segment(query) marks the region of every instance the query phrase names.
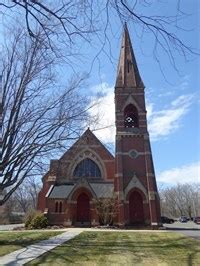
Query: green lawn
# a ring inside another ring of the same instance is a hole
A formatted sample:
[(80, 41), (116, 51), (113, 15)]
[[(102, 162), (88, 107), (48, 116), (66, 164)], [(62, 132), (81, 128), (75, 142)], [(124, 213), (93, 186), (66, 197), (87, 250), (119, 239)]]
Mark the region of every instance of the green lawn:
[(87, 266), (102, 265), (124, 265), (122, 266), (131, 265), (146, 265), (150, 266), (161, 265), (173, 265), (177, 266), (188, 265), (200, 265), (200, 245), (199, 241), (188, 238), (180, 234), (164, 232), (159, 233), (155, 232), (89, 232), (85, 232), (75, 238), (56, 248), (26, 265), (83, 265)]
[(0, 256), (7, 254), (16, 250), (27, 246), (42, 240), (47, 239), (51, 237), (55, 236), (62, 233), (62, 232), (55, 231), (53, 232), (47, 231), (49, 232), (37, 231), (29, 232), (31, 231), (25, 232), (20, 231), (18, 232), (0, 232)]

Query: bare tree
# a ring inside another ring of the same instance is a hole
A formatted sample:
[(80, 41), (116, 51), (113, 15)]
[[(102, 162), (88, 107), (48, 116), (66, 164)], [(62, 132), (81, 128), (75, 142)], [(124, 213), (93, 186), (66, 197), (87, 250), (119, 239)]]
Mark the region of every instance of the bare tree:
[(27, 177), (25, 184), (25, 186), (29, 194), (29, 199), (31, 208), (36, 209), (37, 209), (37, 204), (38, 194), (41, 189), (41, 183), (37, 180), (39, 179), (37, 179), (32, 176), (28, 178)]
[(96, 211), (98, 215), (100, 224), (103, 225), (111, 225), (116, 217), (118, 213), (119, 208), (119, 204), (116, 198), (114, 196), (110, 198), (102, 198), (94, 200), (95, 206)]
[(90, 107), (87, 97), (80, 93), (81, 88), (87, 75), (77, 75), (72, 78), (64, 88), (58, 83), (59, 73), (56, 69), (57, 59), (50, 49), (46, 48), (46, 37), (43, 32), (37, 31), (37, 38), (31, 41), (24, 31), (15, 29), (15, 33), (8, 41), (3, 58), (3, 105), (2, 128), (3, 135), (2, 152), (2, 162), (3, 176), (0, 180), (0, 206), (5, 202), (27, 176), (36, 176), (39, 168), (43, 163), (47, 163), (48, 156), (63, 148), (66, 148), (67, 141), (73, 140), (77, 138), (85, 127), (89, 117), (88, 110)]
[[(76, 49), (81, 47), (82, 39), (92, 45), (93, 38), (98, 41), (99, 48), (96, 54), (96, 59), (102, 51), (109, 54), (107, 49), (111, 48), (110, 35), (112, 28), (111, 19), (117, 15), (118, 21), (123, 23), (127, 21), (135, 28), (139, 29), (139, 38), (142, 42), (143, 37), (149, 34), (153, 37), (153, 55), (160, 65), (159, 51), (163, 50), (176, 70), (176, 64), (175, 55), (180, 55), (184, 57), (195, 52), (192, 48), (184, 43), (178, 36), (177, 31), (181, 29), (179, 25), (183, 14), (180, 10), (181, 1), (177, 0), (177, 14), (172, 16), (146, 15), (141, 7), (151, 5), (146, 0), (140, 1), (111, 0), (107, 1), (89, 0), (62, 1), (64, 0), (42, 2), (38, 1), (4, 1), (0, 2), (2, 21), (7, 25), (12, 24), (13, 19), (16, 25), (19, 19), (24, 23), (24, 31), (20, 32), (15, 29), (14, 39), (7, 38), (9, 42), (4, 52), (3, 71), (3, 95), (2, 99), (3, 111), (3, 127), (2, 160), (1, 167), (3, 174), (0, 184), (0, 205), (4, 203), (20, 184), (26, 176), (37, 174), (37, 170), (46, 160), (46, 156), (65, 146), (67, 140), (76, 138), (82, 130), (84, 123), (88, 118), (88, 102), (77, 90), (85, 79), (83, 75), (74, 77), (66, 88), (59, 87), (56, 82), (57, 72), (55, 66), (60, 58), (60, 50), (64, 47), (68, 63), (71, 64), (71, 56), (77, 55)], [(55, 45), (59, 44), (59, 49), (55, 49)]]
[(26, 189), (26, 185), (25, 187), (23, 182), (14, 193), (12, 197), (15, 201), (15, 212), (16, 210), (18, 211), (22, 211), (20, 212), (26, 213), (29, 209), (31, 207), (30, 205), (29, 196), (30, 196), (27, 190)]
[(61, 0), (53, 1), (23, 1), (4, 1), (0, 4), (4, 16), (9, 16), (11, 12), (17, 16), (24, 20), (24, 25), (32, 39), (37, 38), (35, 30), (35, 24), (41, 28), (48, 39), (50, 48), (55, 39), (65, 43), (69, 49), (79, 44), (77, 40), (79, 38), (91, 43), (93, 36), (98, 38), (100, 45), (97, 56), (102, 50), (109, 55), (109, 50), (104, 49), (108, 43), (111, 47), (109, 34), (112, 30), (112, 21), (113, 17), (118, 24), (126, 22), (133, 26), (138, 35), (137, 37), (143, 42), (143, 37), (147, 35), (152, 37), (152, 41), (153, 55), (160, 66), (160, 51), (164, 52), (168, 57), (171, 64), (177, 70), (175, 56), (182, 56), (186, 58), (188, 54), (197, 53), (178, 36), (178, 32), (183, 30), (181, 22), (187, 18), (187, 14), (181, 10), (181, 4), (184, 0), (173, 0), (175, 10), (171, 10), (172, 14), (167, 16), (158, 14), (152, 15), (150, 11), (153, 7), (159, 5), (164, 11), (167, 1), (161, 1), (133, 0), (108, 0), (104, 1), (94, 0), (83, 0), (65, 1)]
[(186, 215), (190, 218), (196, 216), (200, 214), (200, 197), (199, 193), (200, 185), (198, 184), (177, 184), (176, 186), (169, 188), (162, 189), (160, 192), (161, 198), (161, 210), (163, 215), (168, 215), (174, 217), (178, 217), (182, 215)]
[(26, 178), (22, 184), (18, 187), (12, 195), (12, 202), (14, 199), (15, 203), (13, 207), (13, 211), (15, 211), (27, 213), (28, 210), (37, 208), (37, 200), (38, 194), (41, 188), (41, 184), (39, 183), (38, 179), (32, 176)]
[(0, 218), (0, 224), (4, 224), (4, 223), (6, 224), (12, 222), (12, 214), (14, 210), (15, 212), (16, 202), (14, 198), (15, 197), (10, 197), (9, 201), (8, 201), (2, 206), (0, 206), (0, 207), (2, 210), (2, 212)]

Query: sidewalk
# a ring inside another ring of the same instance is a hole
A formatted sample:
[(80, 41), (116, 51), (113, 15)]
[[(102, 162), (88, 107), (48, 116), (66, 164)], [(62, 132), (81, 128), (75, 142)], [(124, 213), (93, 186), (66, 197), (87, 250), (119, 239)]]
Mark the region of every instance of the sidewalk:
[(27, 247), (13, 252), (4, 256), (0, 257), (0, 265), (15, 266), (19, 265), (23, 265), (28, 262), (34, 259), (56, 247), (73, 238), (81, 233), (82, 231), (81, 229), (77, 230), (70, 229), (70, 230), (59, 235), (51, 238), (47, 240), (44, 240), (35, 244), (28, 246)]

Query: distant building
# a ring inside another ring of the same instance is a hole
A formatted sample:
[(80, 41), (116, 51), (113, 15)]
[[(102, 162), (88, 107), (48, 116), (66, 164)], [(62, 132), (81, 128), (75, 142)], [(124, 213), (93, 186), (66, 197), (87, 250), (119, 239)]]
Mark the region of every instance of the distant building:
[(94, 199), (108, 198), (116, 196), (118, 203), (118, 211), (114, 223), (122, 226), (127, 225), (141, 224), (145, 225), (158, 226), (160, 222), (160, 207), (149, 137), (147, 129), (146, 111), (144, 93), (144, 85), (140, 76), (137, 65), (127, 27), (125, 26), (123, 36), (118, 68), (115, 90), (116, 140), (116, 147), (115, 158), (110, 153), (88, 128), (85, 132), (75, 144), (58, 160), (52, 160), (50, 164), (50, 169), (43, 178), (43, 188), (39, 194), (38, 205), (38, 209), (46, 213), (49, 220), (50, 224), (79, 225), (99, 225), (99, 218), (95, 209)]

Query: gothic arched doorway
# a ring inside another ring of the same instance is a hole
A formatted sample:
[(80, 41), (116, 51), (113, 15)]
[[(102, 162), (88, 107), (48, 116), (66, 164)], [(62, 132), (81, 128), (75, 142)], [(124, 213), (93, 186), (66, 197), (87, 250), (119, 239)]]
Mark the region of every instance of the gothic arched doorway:
[(130, 224), (143, 224), (144, 222), (144, 216), (143, 203), (143, 199), (140, 193), (136, 191), (134, 191), (130, 194), (129, 201), (129, 210)]
[(90, 220), (90, 200), (87, 194), (86, 193), (82, 193), (78, 196), (77, 201), (77, 222), (86, 223), (84, 222), (89, 222)]

